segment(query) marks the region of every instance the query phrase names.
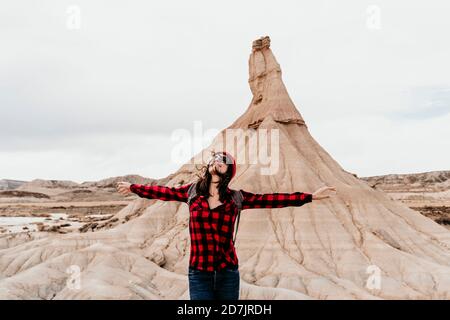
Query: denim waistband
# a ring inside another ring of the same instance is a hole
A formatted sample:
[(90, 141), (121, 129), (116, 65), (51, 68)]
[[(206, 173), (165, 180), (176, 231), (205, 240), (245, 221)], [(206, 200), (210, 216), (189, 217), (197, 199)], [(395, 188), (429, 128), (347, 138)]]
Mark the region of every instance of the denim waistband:
[[(233, 266), (228, 266), (220, 270), (215, 270), (218, 271), (222, 271), (226, 269), (231, 270), (238, 270), (239, 266), (237, 265), (231, 265)], [(214, 273), (214, 271), (209, 271), (201, 270), (191, 266), (189, 266), (188, 270), (195, 270), (207, 273)]]

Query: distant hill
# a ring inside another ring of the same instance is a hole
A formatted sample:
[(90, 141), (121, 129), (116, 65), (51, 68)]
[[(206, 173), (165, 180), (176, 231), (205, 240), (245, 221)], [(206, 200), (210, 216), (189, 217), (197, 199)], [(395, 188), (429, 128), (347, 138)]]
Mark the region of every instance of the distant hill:
[(0, 188), (0, 202), (6, 202), (10, 203), (17, 200), (17, 202), (34, 202), (39, 198), (45, 201), (99, 201), (118, 200), (123, 199), (123, 196), (116, 192), (116, 183), (120, 181), (126, 181), (130, 183), (149, 184), (165, 184), (171, 179), (172, 175), (162, 179), (156, 179), (146, 178), (136, 174), (130, 175), (111, 177), (97, 181), (87, 181), (80, 183), (68, 180), (55, 180), (35, 179), (31, 181), (5, 180), (1, 180), (3, 188)]
[(442, 201), (450, 201), (450, 171), (434, 171), (430, 172), (410, 174), (393, 174), (368, 177), (362, 177), (361, 179), (365, 181), (373, 188), (379, 189), (390, 194), (392, 198), (406, 202), (431, 201), (437, 202)]
[(0, 190), (12, 190), (17, 188), (26, 183), (28, 182), (26, 181), (17, 180), (5, 179), (0, 179)]

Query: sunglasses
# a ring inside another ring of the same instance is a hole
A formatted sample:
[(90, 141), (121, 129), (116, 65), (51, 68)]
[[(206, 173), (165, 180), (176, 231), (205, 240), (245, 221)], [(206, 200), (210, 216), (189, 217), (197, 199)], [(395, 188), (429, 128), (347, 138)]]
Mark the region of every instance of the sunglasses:
[(218, 162), (226, 164), (226, 156), (222, 154), (219, 153), (214, 155), (209, 159), (208, 163), (211, 164), (215, 161), (219, 161)]

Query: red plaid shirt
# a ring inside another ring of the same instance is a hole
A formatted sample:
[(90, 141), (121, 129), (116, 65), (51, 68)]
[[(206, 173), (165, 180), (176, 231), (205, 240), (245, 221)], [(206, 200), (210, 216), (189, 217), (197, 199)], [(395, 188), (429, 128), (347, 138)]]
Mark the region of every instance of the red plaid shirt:
[[(205, 271), (215, 271), (230, 267), (238, 268), (238, 260), (232, 239), (233, 237), (235, 220), (237, 216), (237, 208), (231, 199), (214, 208), (210, 209), (207, 198), (202, 195), (197, 195), (191, 202), (189, 209), (190, 213), (189, 226), (191, 244), (189, 265), (197, 269)], [(255, 194), (241, 189), (243, 197), (242, 210), (246, 209), (267, 208), (279, 208), (291, 206), (299, 206), (312, 201), (312, 194), (303, 192), (285, 193)], [(130, 189), (140, 197), (170, 201), (176, 201), (187, 202), (190, 183), (179, 187), (170, 187), (155, 185), (150, 185), (132, 184)], [(231, 193), (230, 188), (226, 192)]]

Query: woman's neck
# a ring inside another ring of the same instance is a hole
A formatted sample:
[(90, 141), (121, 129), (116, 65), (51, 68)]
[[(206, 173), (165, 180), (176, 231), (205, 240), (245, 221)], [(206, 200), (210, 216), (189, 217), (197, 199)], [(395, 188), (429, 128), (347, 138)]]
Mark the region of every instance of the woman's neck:
[(209, 194), (212, 196), (216, 196), (218, 193), (218, 184), (213, 181), (211, 181), (209, 188)]

